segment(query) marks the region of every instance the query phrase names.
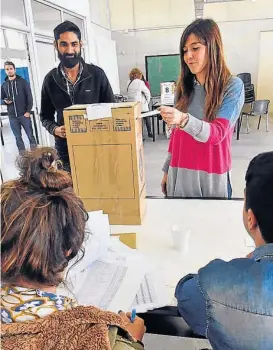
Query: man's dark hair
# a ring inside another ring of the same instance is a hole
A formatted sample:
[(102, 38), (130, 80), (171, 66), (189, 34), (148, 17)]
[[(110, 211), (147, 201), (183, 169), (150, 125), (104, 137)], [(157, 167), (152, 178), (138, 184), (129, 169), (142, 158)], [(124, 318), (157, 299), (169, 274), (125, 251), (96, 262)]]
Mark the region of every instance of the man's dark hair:
[(9, 65), (13, 66), (14, 70), (15, 68), (15, 64), (14, 63), (10, 61), (6, 61), (4, 64), (4, 68), (5, 67)]
[(81, 40), (81, 32), (78, 26), (72, 22), (70, 21), (65, 21), (55, 27), (54, 32), (54, 37), (56, 42), (60, 37), (60, 35), (66, 32), (72, 32), (76, 34), (79, 40)]
[(251, 209), (256, 217), (262, 236), (266, 243), (273, 243), (273, 152), (266, 152), (260, 154), (251, 160), (245, 177), (246, 183), (246, 189), (245, 193), (246, 197), (246, 210)]

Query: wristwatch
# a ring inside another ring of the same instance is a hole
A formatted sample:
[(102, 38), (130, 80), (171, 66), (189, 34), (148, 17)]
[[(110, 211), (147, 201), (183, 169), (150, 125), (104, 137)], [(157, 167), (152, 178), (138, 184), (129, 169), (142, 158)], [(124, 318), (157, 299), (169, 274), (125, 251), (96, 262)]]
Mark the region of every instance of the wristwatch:
[(182, 114), (186, 114), (186, 118), (180, 123), (179, 128), (179, 129), (183, 130), (187, 124), (189, 120), (189, 114), (188, 113), (184, 113)]

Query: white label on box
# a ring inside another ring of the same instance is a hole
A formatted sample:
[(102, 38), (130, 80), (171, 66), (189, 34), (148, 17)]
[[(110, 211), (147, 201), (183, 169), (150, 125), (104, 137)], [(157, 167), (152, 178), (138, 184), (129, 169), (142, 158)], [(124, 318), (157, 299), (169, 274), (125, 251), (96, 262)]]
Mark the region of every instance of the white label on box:
[(100, 119), (113, 117), (112, 116), (111, 104), (104, 103), (100, 103), (98, 104), (92, 104), (87, 106), (87, 111), (86, 109), (88, 121), (89, 120), (95, 120)]

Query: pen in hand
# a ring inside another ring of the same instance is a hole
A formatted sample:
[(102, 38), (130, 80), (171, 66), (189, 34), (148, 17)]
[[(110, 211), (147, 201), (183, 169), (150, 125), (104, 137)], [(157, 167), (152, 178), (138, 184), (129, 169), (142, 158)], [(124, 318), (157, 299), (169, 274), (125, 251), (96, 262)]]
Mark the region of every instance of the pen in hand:
[(136, 309), (133, 309), (131, 315), (131, 322), (132, 324), (135, 320), (136, 316)]

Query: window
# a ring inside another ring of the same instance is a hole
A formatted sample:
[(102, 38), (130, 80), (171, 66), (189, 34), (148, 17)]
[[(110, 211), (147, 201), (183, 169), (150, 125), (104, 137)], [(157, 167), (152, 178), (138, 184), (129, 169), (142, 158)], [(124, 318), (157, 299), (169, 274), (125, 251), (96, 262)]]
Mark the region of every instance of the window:
[(38, 33), (48, 36), (53, 37), (53, 31), (56, 26), (61, 23), (61, 13), (60, 11), (56, 9), (38, 2), (34, 0), (32, 0), (32, 9), (34, 22), (35, 32)]
[(24, 1), (22, 0), (2, 0), (1, 3), (1, 15), (2, 25), (5, 26), (5, 25), (11, 27), (21, 28), (26, 26), (26, 19), (24, 7)]
[(63, 14), (64, 21), (67, 20), (72, 22), (78, 26), (79, 27), (81, 31), (82, 39), (85, 39), (84, 27), (83, 20), (79, 18), (69, 14), (65, 12)]
[(26, 50), (26, 45), (25, 38), (24, 34), (21, 33), (14, 30), (10, 30), (6, 29), (5, 31), (5, 35), (7, 40), (7, 44), (9, 49), (24, 50)]

